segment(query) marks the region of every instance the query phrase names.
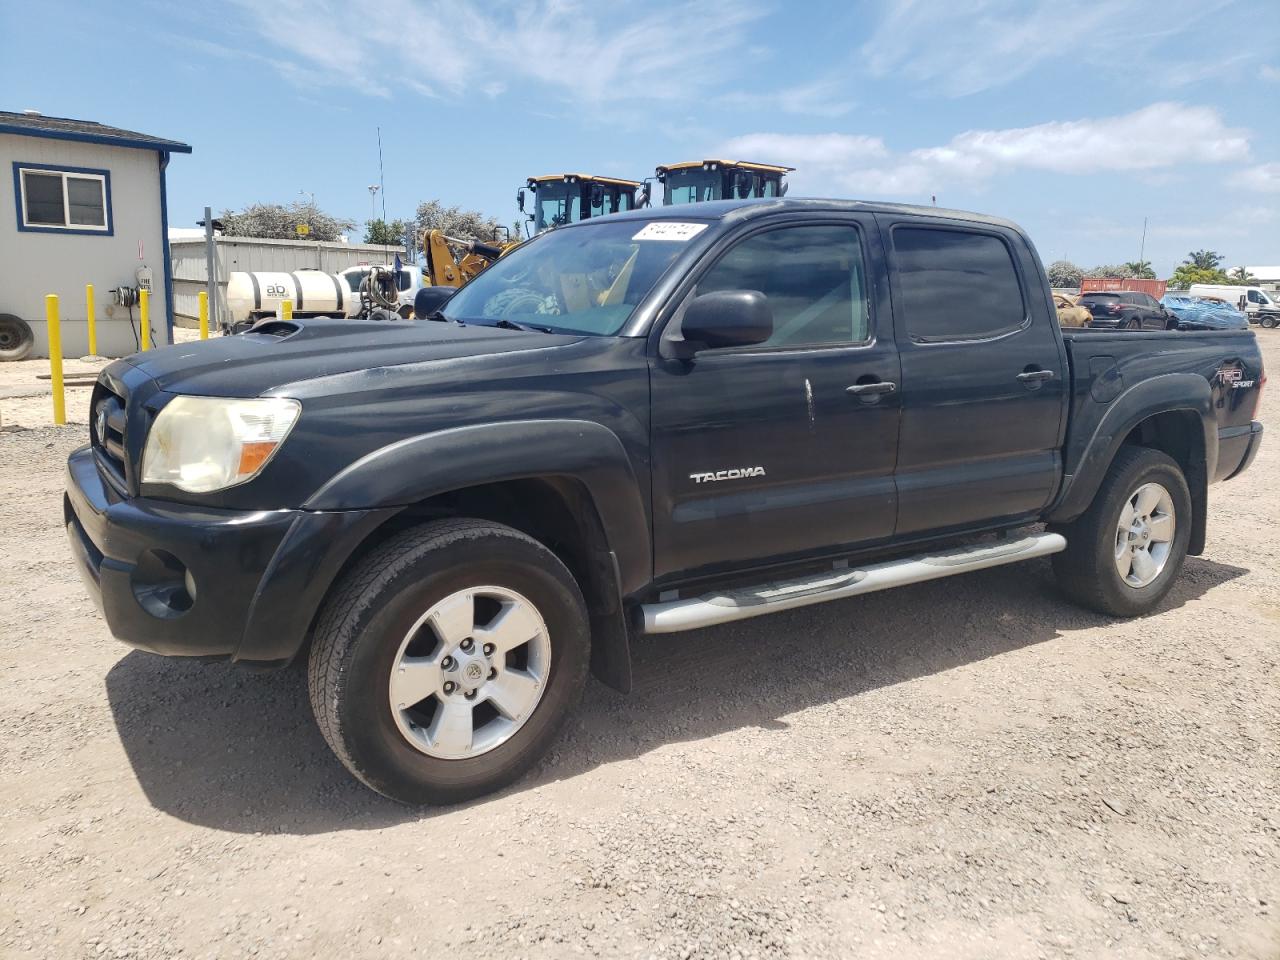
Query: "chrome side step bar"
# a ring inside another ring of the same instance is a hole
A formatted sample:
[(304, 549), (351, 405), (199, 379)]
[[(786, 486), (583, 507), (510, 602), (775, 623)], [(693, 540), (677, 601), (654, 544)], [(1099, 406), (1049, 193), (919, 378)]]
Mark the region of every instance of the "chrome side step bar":
[(1030, 536), (901, 559), (855, 569), (837, 570), (804, 578), (774, 582), (732, 591), (642, 605), (642, 632), (648, 634), (671, 633), (735, 621), (795, 608), (983, 569), (1060, 552), (1066, 548), (1066, 539), (1057, 533), (1040, 533)]

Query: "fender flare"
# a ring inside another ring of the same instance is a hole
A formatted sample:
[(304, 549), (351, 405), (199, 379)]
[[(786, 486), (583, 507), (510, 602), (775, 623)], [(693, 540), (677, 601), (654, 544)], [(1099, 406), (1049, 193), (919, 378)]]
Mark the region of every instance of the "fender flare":
[(333, 476), (302, 507), (310, 511), (362, 510), (409, 506), (430, 497), (473, 486), (526, 478), (560, 476), (581, 480), (595, 506), (610, 550), (617, 556), (621, 593), (625, 596), (651, 581), (652, 559), (648, 518), (635, 472), (621, 440), (610, 428), (593, 421), (559, 419), (509, 421), (456, 427), (410, 437), (375, 450)]
[(1066, 477), (1059, 497), (1044, 516), (1051, 523), (1069, 523), (1089, 508), (1124, 439), (1142, 422), (1159, 414), (1185, 411), (1195, 413), (1203, 431), (1203, 462), (1192, 463), (1187, 479), (1198, 516), (1195, 520), (1196, 527), (1202, 530), (1204, 525), (1207, 478), (1214, 475), (1218, 456), (1218, 439), (1210, 385), (1202, 375), (1189, 373), (1170, 373), (1143, 380), (1121, 393), (1109, 406), (1090, 436), (1083, 455), (1070, 476)]

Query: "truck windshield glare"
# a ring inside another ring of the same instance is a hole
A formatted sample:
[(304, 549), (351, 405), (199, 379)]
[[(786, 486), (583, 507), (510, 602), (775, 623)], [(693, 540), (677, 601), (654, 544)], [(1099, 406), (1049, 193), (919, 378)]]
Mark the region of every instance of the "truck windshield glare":
[(491, 324), (503, 320), (557, 332), (612, 336), (625, 324), (632, 312), (668, 268), (688, 239), (647, 239), (643, 235), (649, 221), (627, 220), (549, 231), (497, 261), (451, 299), (442, 313), (449, 319), (472, 324)]

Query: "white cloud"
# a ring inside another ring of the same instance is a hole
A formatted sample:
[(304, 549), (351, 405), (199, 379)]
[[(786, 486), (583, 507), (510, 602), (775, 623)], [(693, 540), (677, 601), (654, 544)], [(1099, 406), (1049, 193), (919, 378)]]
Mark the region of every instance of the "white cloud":
[[(815, 192), (837, 191), (859, 195), (909, 196), (934, 192), (949, 184), (978, 184), (1003, 173), (1022, 169), (1074, 175), (1104, 172), (1137, 172), (1163, 170), (1187, 163), (1226, 163), (1248, 159), (1249, 132), (1226, 126), (1218, 112), (1211, 108), (1158, 102), (1128, 115), (1048, 123), (1000, 130), (973, 130), (960, 133), (945, 144), (894, 154), (880, 137), (848, 133), (802, 134), (756, 133), (735, 137), (716, 149), (721, 153), (798, 167), (792, 179), (797, 188)], [(1159, 144), (1159, 149), (1130, 150), (1126, 143)]]
[(1267, 81), (1280, 82), (1280, 67), (1268, 64), (1261, 65), (1258, 72), (1259, 78)]
[(662, 99), (685, 97), (724, 78), (733, 67), (732, 54), (745, 47), (745, 27), (763, 14), (749, 1), (700, 0), (699, 18), (716, 28), (673, 37), (683, 7), (651, 3), (638, 13), (576, 0), (529, 0), (516, 4), (459, 5), (438, 0), (273, 0), (235, 0), (254, 32), (289, 55), (278, 66), (285, 78), (303, 85), (343, 86), (368, 95), (386, 96), (399, 85), (430, 95), (464, 96), (475, 90), (492, 97), (516, 81), (539, 81), (575, 101), (592, 102), (648, 97)]
[[(1225, 0), (1166, 0), (1156, 11), (1144, 0), (1113, 0), (1107, 4), (1083, 0), (984, 0), (962, 4), (950, 0), (893, 0), (860, 53), (871, 75), (906, 79), (953, 97), (965, 96), (1006, 84), (1043, 65), (1054, 62), (1078, 63), (1081, 70), (1103, 68), (1140, 74), (1148, 68), (1147, 58), (1161, 41), (1190, 30), (1225, 4)], [(1193, 65), (1194, 56), (1182, 49), (1173, 72), (1168, 61), (1156, 61), (1144, 79), (1157, 80)], [(1208, 64), (1218, 59), (1211, 50), (1197, 50)], [(1230, 25), (1215, 21), (1215, 28), (1220, 34)]]
[(840, 80), (829, 78), (767, 92), (736, 92), (725, 95), (722, 99), (727, 104), (757, 112), (780, 112), (789, 114), (828, 117), (836, 117), (846, 115), (856, 104), (843, 94), (844, 85)]
[(1280, 162), (1270, 162), (1250, 167), (1240, 171), (1230, 178), (1231, 185), (1252, 191), (1276, 193), (1280, 191)]

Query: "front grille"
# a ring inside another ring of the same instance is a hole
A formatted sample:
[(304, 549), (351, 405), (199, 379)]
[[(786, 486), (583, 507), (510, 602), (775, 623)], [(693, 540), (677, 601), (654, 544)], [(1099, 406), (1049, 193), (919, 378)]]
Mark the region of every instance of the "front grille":
[(122, 488), (126, 484), (125, 411), (125, 400), (103, 383), (99, 383), (95, 388), (91, 405), (92, 417), (90, 429), (91, 443), (99, 455), (99, 460)]

